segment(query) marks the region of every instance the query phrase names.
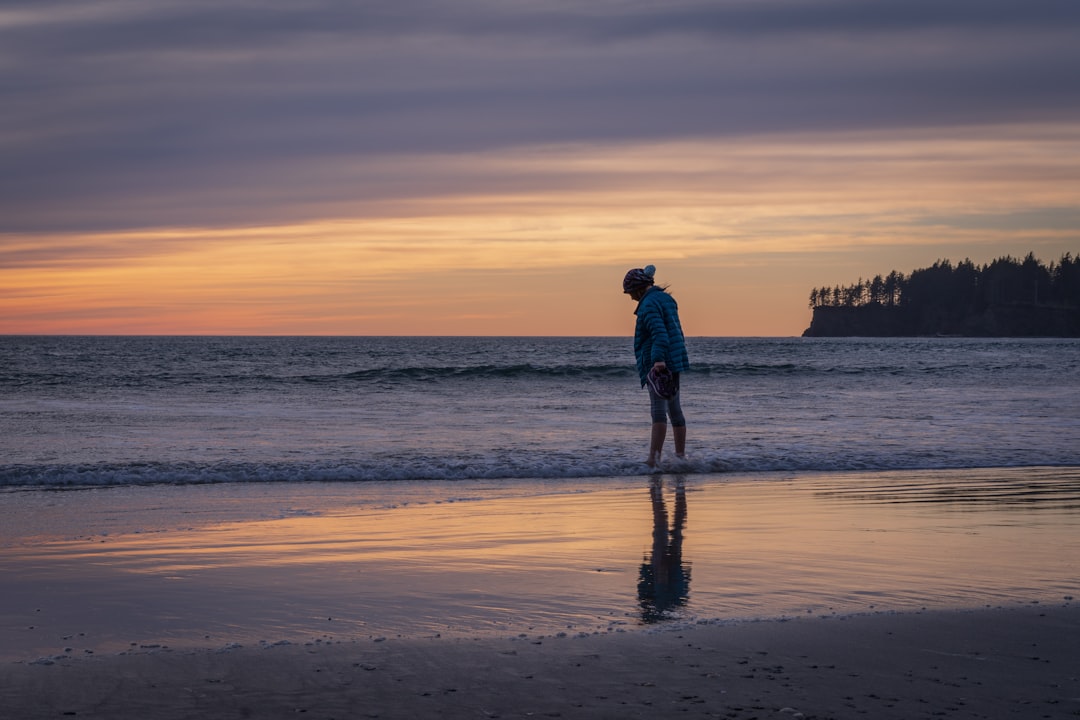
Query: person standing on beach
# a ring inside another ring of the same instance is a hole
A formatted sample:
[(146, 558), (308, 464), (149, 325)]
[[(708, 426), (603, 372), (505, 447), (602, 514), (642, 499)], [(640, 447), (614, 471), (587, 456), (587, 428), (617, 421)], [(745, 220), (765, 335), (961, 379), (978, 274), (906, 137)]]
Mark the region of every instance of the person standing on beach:
[[(672, 424), (676, 456), (685, 457), (686, 423), (681, 407), (680, 374), (689, 368), (689, 359), (675, 299), (665, 289), (654, 285), (655, 266), (649, 265), (644, 268), (635, 268), (627, 272), (623, 281), (623, 292), (637, 302), (634, 347), (636, 363), (642, 386), (648, 389), (650, 397), (652, 424), (647, 465), (654, 468), (658, 465), (666, 435), (669, 416)], [(652, 370), (660, 372), (667, 370), (673, 375), (674, 395), (666, 399), (658, 394), (648, 379)]]

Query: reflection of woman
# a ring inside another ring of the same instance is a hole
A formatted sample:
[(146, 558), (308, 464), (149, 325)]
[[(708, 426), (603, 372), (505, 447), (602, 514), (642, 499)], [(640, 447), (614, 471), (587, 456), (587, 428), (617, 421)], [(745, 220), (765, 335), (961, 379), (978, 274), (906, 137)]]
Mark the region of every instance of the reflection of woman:
[(651, 555), (645, 557), (640, 569), (638, 586), (639, 602), (644, 623), (653, 623), (663, 620), (669, 612), (685, 605), (688, 600), (690, 569), (684, 565), (682, 557), (682, 543), (687, 514), (687, 505), (684, 486), (680, 479), (676, 486), (674, 524), (669, 527), (668, 516), (664, 500), (662, 480), (656, 480), (651, 484), (650, 491), (653, 513), (653, 539)]
[[(655, 266), (649, 265), (642, 269), (631, 269), (624, 277), (622, 290), (637, 302), (634, 347), (637, 367), (642, 386), (648, 388), (650, 394), (652, 423), (649, 454), (646, 463), (655, 468), (659, 461), (667, 430), (668, 415), (671, 420), (676, 455), (680, 458), (685, 457), (686, 423), (681, 407), (681, 393), (678, 389), (680, 374), (689, 368), (689, 360), (679, 316), (677, 302), (664, 289), (654, 285)], [(674, 375), (675, 396), (666, 399), (658, 395), (646, 379), (653, 369), (670, 371)]]

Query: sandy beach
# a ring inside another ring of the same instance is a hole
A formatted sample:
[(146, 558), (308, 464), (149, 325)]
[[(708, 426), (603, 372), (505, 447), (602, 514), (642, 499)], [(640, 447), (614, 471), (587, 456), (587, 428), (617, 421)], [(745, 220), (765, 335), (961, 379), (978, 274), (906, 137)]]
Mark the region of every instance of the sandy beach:
[(695, 627), (678, 631), (502, 640), (427, 639), (311, 644), (185, 652), (146, 648), (110, 658), (59, 659), (48, 664), (8, 664), (0, 667), (0, 700), (5, 718), (324, 718), (643, 718), (666, 717), (775, 718), (1073, 718), (1080, 712), (1080, 675), (1075, 638), (1080, 637), (1080, 607), (1058, 607), (968, 612), (936, 612)]
[(577, 481), (166, 486), (6, 492), (0, 510), (0, 718), (90, 717), (481, 717), (1076, 717), (1080, 707), (1076, 557), (1080, 557), (1077, 468), (1012, 469), (733, 477), (671, 475)]

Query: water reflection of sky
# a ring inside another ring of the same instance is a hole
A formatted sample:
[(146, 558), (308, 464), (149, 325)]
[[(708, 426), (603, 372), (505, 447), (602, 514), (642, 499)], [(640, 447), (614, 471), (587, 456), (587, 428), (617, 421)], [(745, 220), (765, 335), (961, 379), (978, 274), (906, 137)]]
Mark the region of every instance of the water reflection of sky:
[[(2, 539), (0, 592), (11, 601), (10, 628), (40, 627), (47, 643), (50, 620), (66, 634), (86, 631), (103, 648), (166, 636), (174, 645), (281, 639), (573, 634), (617, 631), (671, 623), (1064, 601), (1080, 595), (1080, 469), (1043, 468), (791, 476), (692, 476), (515, 485), (515, 489), (486, 494), (480, 484), (427, 485), (423, 491), (393, 484), (244, 487), (127, 488), (114, 492), (9, 494), (6, 510), (54, 518), (49, 533)], [(0, 640), (16, 650), (32, 640), (0, 630)], [(54, 533), (64, 520), (67, 537)]]

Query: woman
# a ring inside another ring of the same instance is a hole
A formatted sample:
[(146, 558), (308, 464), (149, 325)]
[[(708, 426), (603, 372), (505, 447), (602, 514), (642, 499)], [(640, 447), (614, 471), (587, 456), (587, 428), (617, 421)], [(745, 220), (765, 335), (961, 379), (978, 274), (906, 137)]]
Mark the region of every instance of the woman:
[[(672, 424), (676, 455), (682, 459), (685, 455), (686, 425), (680, 402), (679, 377), (690, 366), (676, 301), (665, 289), (654, 285), (655, 266), (649, 265), (644, 268), (630, 270), (623, 279), (623, 291), (638, 303), (635, 310), (636, 320), (634, 347), (638, 372), (643, 387), (647, 387), (650, 395), (652, 420), (651, 440), (647, 465), (655, 468), (659, 462), (667, 431), (668, 416)], [(648, 381), (649, 372), (655, 369), (659, 371), (667, 370), (672, 373), (675, 389), (674, 396), (667, 399), (659, 395)]]

